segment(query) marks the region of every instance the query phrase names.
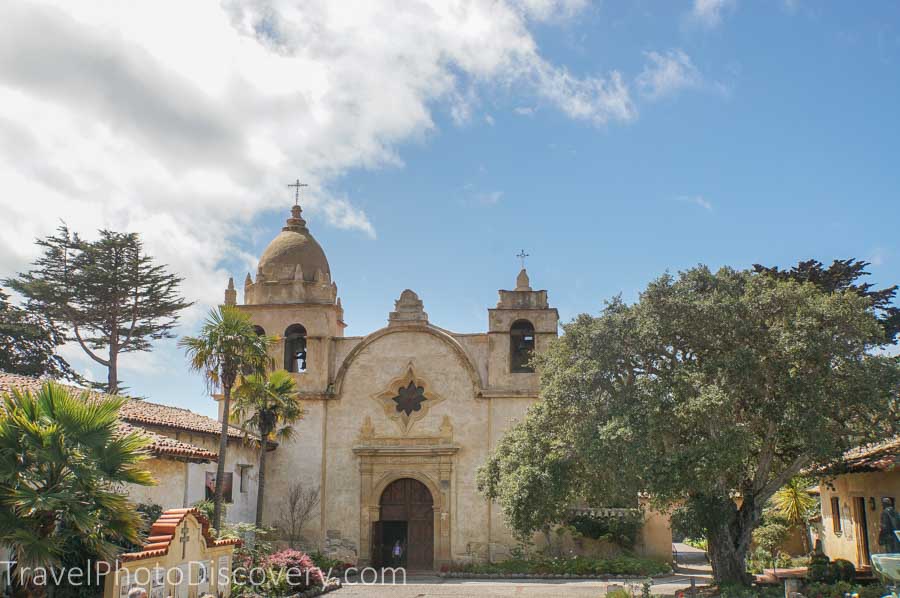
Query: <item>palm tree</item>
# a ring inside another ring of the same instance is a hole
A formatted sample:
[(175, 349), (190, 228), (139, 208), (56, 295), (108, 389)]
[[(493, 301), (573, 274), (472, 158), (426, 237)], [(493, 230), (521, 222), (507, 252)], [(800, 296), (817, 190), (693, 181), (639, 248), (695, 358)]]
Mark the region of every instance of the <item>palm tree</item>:
[(269, 440), (275, 439), (286, 440), (292, 437), (294, 431), (293, 424), (303, 417), (304, 411), (299, 401), (295, 381), (291, 374), (282, 369), (271, 373), (268, 377), (258, 374), (248, 376), (235, 392), (236, 399), (234, 413), (234, 417), (241, 422), (246, 435), (250, 429), (259, 435), (261, 442), (259, 461), (258, 490), (256, 520), (255, 525), (261, 528), (265, 488), (267, 448)]
[(232, 389), (239, 377), (246, 373), (262, 374), (272, 361), (268, 355), (268, 349), (274, 339), (257, 333), (248, 315), (232, 306), (220, 306), (209, 314), (197, 337), (183, 337), (179, 342), (189, 359), (191, 369), (204, 373), (209, 387), (212, 391), (221, 387), (223, 394), (223, 406), (214, 501), (213, 527), (217, 530), (221, 529), (222, 501)]
[[(154, 485), (155, 481), (140, 463), (149, 456), (145, 450), (150, 440), (140, 432), (121, 433), (118, 411), (126, 400), (120, 397), (97, 398), (48, 381), (35, 393), (17, 389), (3, 396), (0, 411), (0, 544), (12, 549), (20, 571), (34, 571), (36, 567), (57, 567), (74, 559), (112, 559), (120, 550), (119, 544), (139, 544), (144, 521), (121, 489), (122, 484)], [(43, 589), (26, 581), (25, 592), (41, 595)]]
[(809, 488), (814, 485), (814, 481), (801, 476), (797, 476), (788, 481), (788, 483), (776, 492), (771, 499), (772, 511), (779, 517), (783, 519), (792, 527), (799, 527), (803, 532), (802, 536), (805, 552), (810, 553), (810, 545), (808, 527), (808, 523), (814, 514), (818, 504), (817, 499), (808, 492)]

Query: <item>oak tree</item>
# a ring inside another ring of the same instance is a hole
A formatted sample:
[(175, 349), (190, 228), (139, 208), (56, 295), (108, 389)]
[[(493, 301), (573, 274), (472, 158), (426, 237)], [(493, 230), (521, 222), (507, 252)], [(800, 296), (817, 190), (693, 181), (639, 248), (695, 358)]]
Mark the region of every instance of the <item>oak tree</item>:
[(714, 574), (719, 581), (746, 582), (745, 557), (767, 501), (790, 479), (809, 467), (836, 461), (848, 448), (898, 432), (899, 359), (879, 350), (890, 341), (873, 298), (846, 288), (828, 290), (787, 277), (724, 268), (715, 273), (701, 266), (673, 276), (667, 274), (650, 283), (633, 305), (616, 298), (596, 317), (582, 315), (563, 327), (566, 333), (536, 360), (541, 372), (541, 400), (529, 410), (526, 419), (508, 432), (479, 474), (479, 486), (488, 496), (498, 500), (508, 522), (523, 538), (559, 520), (571, 504), (602, 506), (645, 492), (659, 509), (668, 509), (690, 533), (708, 538)]

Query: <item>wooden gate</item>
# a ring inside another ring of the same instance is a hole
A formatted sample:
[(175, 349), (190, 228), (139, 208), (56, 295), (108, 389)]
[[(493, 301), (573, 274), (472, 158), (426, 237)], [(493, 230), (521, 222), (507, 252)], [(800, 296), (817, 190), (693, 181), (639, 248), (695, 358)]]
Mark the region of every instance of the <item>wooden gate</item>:
[(434, 516), (432, 495), (426, 486), (417, 480), (409, 478), (402, 478), (393, 482), (385, 488), (380, 500), (380, 522), (406, 522), (406, 535), (404, 549), (405, 556), (404, 561), (405, 566), (410, 569), (429, 570), (433, 568), (434, 543)]

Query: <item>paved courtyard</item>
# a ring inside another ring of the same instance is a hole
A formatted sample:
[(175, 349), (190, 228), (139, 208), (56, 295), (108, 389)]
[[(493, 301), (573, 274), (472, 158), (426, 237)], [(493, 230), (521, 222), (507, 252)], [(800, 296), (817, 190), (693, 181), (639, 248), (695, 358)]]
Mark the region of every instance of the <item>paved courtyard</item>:
[[(603, 597), (610, 585), (618, 586), (634, 584), (639, 594), (641, 580), (611, 582), (591, 580), (486, 580), (447, 579), (428, 574), (410, 574), (405, 585), (346, 585), (335, 594), (335, 598), (355, 597), (376, 598), (489, 597), (503, 598), (510, 597), (574, 597)], [(654, 580), (652, 593), (657, 596), (673, 596), (677, 590), (690, 587), (692, 579), (696, 585), (704, 585), (711, 580), (711, 569), (707, 562), (703, 551), (680, 543), (674, 545), (679, 571), (671, 576)]]
[[(621, 585), (629, 582), (609, 582), (586, 580), (553, 581), (549, 580), (477, 580), (445, 579), (434, 576), (409, 576), (406, 585), (347, 585), (333, 595), (337, 598), (359, 597), (374, 598), (488, 597), (504, 598), (509, 597), (597, 597), (605, 595), (608, 585)], [(675, 575), (655, 581), (652, 592), (656, 595), (673, 596), (676, 590), (690, 586), (690, 577), (685, 575)], [(705, 583), (706, 576), (702, 575), (695, 577), (697, 585)]]

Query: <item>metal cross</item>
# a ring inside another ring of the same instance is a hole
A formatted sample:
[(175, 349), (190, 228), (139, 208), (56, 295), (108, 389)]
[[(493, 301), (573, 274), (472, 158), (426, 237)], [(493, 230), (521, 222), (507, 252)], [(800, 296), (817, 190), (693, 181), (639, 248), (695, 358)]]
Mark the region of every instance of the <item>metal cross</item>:
[(295, 183), (290, 184), (286, 185), (290, 188), (295, 188), (295, 205), (299, 205), (299, 192), (301, 187), (307, 187), (310, 185), (302, 183), (297, 179)]
[(523, 270), (525, 267), (525, 259), (531, 255), (527, 254), (523, 248), (520, 253), (515, 256), (521, 260), (522, 268)]
[(182, 544), (182, 559), (184, 559), (186, 554), (186, 546), (190, 538), (190, 532), (186, 523), (185, 523), (182, 528), (180, 540)]

